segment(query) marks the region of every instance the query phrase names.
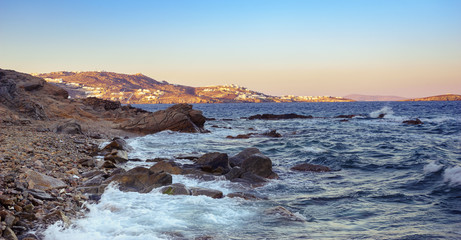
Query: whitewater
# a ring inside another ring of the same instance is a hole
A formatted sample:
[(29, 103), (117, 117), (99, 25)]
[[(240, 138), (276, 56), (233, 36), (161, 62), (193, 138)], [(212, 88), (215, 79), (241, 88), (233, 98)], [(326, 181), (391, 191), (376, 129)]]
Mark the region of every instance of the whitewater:
[[(205, 126), (211, 132), (206, 134), (192, 133), (180, 133), (168, 131), (126, 140), (134, 148), (129, 157), (142, 159), (167, 158), (183, 164), (192, 163), (188, 160), (177, 158), (182, 155), (199, 155), (210, 152), (222, 152), (232, 156), (249, 147), (256, 147), (273, 161), (273, 169), (281, 178), (255, 188), (218, 178), (211, 181), (179, 175), (173, 175), (173, 183), (182, 183), (189, 187), (204, 187), (222, 191), (225, 195), (234, 192), (246, 192), (259, 196), (262, 200), (245, 200), (241, 198), (229, 198), (215, 199), (204, 196), (174, 196), (162, 194), (156, 189), (149, 193), (121, 192), (113, 185), (108, 186), (99, 203), (86, 206), (90, 209), (83, 218), (72, 220), (70, 227), (59, 222), (47, 228), (44, 234), (46, 240), (105, 239), (188, 239), (211, 237), (215, 239), (461, 239), (461, 102), (357, 102), (353, 103), (272, 103), (250, 104), (195, 104), (194, 108), (202, 110), (206, 117), (216, 119), (208, 121)], [(312, 115), (314, 119), (297, 119), (269, 121), (244, 119), (249, 116), (264, 113), (282, 114), (289, 113)], [(291, 167), (302, 162), (329, 166), (334, 171), (321, 173), (291, 171)], [(282, 134), (281, 138), (254, 136), (248, 139), (230, 139), (225, 137), (251, 133), (263, 133), (274, 130)], [(268, 214), (267, 209), (282, 205), (302, 221), (293, 221), (277, 214)], [(151, 167), (154, 163), (142, 161), (127, 163), (119, 166), (128, 169), (138, 166)], [(169, 105), (136, 105), (149, 111), (164, 109)], [(406, 125), (401, 121), (418, 118), (425, 124), (419, 125)], [(334, 116), (352, 114), (357, 116), (346, 120)]]

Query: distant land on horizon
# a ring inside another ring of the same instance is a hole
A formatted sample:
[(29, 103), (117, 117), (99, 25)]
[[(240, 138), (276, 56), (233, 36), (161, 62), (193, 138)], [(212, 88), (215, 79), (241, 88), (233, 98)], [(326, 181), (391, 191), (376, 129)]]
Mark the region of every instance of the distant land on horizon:
[(273, 96), (250, 90), (246, 88), (232, 84), (226, 85), (199, 87), (194, 87), (182, 85), (172, 84), (165, 81), (159, 81), (139, 73), (134, 75), (100, 71), (77, 72), (63, 71), (58, 72), (44, 73), (33, 73), (32, 75), (44, 78), (48, 82), (59, 86), (67, 90), (71, 98), (99, 97), (97, 98), (120, 101), (125, 104), (152, 104), (163, 103), (167, 104), (184, 103), (219, 103), (270, 102), (348, 102), (355, 101), (346, 98), (330, 96), (296, 96), (292, 95), (280, 96)]
[(417, 98), (402, 100), (405, 101), (461, 101), (461, 95), (457, 94), (442, 94), (444, 95), (429, 96), (429, 97)]
[(96, 97), (104, 99), (119, 101), (125, 104), (155, 104), (162, 103), (166, 104), (185, 103), (235, 103), (284, 102), (342, 102), (365, 101), (461, 101), (461, 95), (449, 94), (410, 99), (398, 96), (369, 95), (359, 94), (351, 94), (343, 97), (327, 96), (296, 96), (292, 95), (280, 96), (273, 96), (251, 90), (234, 84), (202, 87), (194, 87), (169, 83), (165, 81), (158, 81), (142, 74), (125, 74), (102, 71), (87, 71), (83, 72), (59, 71), (61, 72), (41, 73), (33, 73), (32, 75), (44, 78), (46, 81), (59, 86), (67, 90), (71, 98), (75, 98)]
[(396, 101), (407, 100), (408, 98), (397, 96), (392, 96), (374, 95), (355, 94), (351, 94), (344, 96), (344, 98), (351, 99), (357, 101)]

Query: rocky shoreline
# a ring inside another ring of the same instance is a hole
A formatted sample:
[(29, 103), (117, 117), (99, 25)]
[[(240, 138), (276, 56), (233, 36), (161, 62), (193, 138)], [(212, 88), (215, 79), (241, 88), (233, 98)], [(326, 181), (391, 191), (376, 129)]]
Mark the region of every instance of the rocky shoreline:
[(95, 166), (87, 163), (93, 159), (93, 155), (98, 146), (105, 139), (96, 139), (80, 134), (60, 134), (44, 130), (44, 123), (32, 123), (25, 125), (13, 125), (0, 122), (0, 211), (1, 221), (0, 235), (5, 239), (40, 239), (40, 235), (35, 235), (28, 232), (42, 230), (48, 225), (60, 220), (69, 225), (69, 219), (82, 216), (85, 202), (92, 202), (87, 196), (77, 189), (86, 181), (85, 174), (93, 170)]
[(47, 83), (42, 79), (10, 70), (0, 70), (0, 239), (14, 240), (19, 239), (41, 239), (40, 231), (58, 220), (70, 225), (70, 219), (82, 216), (85, 210), (85, 204), (97, 201), (107, 183), (101, 181), (123, 174), (121, 168), (116, 168), (116, 164), (127, 161), (127, 153), (113, 145), (101, 150), (99, 146), (104, 142), (108, 142), (115, 137), (128, 138), (168, 130), (183, 132), (206, 132), (203, 127), (206, 120), (200, 111), (194, 110), (189, 104), (179, 104), (164, 110), (153, 113), (128, 106), (123, 106), (119, 103), (95, 98), (77, 99), (68, 99), (68, 94), (65, 90)]

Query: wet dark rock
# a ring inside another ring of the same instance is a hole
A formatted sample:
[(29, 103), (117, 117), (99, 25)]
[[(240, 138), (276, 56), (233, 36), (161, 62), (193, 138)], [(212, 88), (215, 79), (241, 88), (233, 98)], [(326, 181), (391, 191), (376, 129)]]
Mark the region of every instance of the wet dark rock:
[(261, 134), (265, 136), (271, 137), (278, 138), (283, 136), (275, 130), (271, 130), (271, 131)]
[(230, 169), (229, 161), (228, 159), (228, 155), (225, 153), (214, 152), (212, 153), (208, 153), (203, 155), (195, 161), (200, 167), (203, 171), (208, 172), (223, 174), (227, 173)]
[(164, 187), (160, 190), (163, 194), (174, 195), (191, 195), (191, 193), (189, 189), (183, 184), (177, 183), (170, 185)]
[(311, 164), (307, 163), (303, 163), (295, 166), (291, 168), (291, 170), (300, 171), (320, 172), (330, 172), (331, 170), (329, 167), (320, 165)]
[(114, 181), (118, 182), (119, 188), (122, 191), (130, 191), (144, 193), (150, 192), (154, 188), (172, 184), (172, 178), (170, 174), (164, 173), (152, 173), (149, 169), (142, 167), (136, 167), (124, 173), (115, 175), (106, 180), (105, 183), (108, 183)]
[(263, 200), (268, 198), (257, 197), (259, 196), (257, 196), (249, 193), (239, 192), (233, 192), (235, 193), (230, 193), (225, 196), (231, 198), (239, 197), (237, 198), (242, 198), (246, 200)]
[(406, 120), (401, 123), (412, 125), (419, 125), (424, 123), (419, 119), (417, 118), (414, 120)]
[(291, 119), (308, 119), (313, 118), (312, 116), (308, 115), (308, 116), (291, 113), (292, 114), (283, 114), (279, 115), (271, 114), (259, 114), (251, 116), (247, 119), (252, 120), (272, 120)]
[(164, 172), (172, 174), (182, 174), (183, 172), (183, 171), (175, 162), (171, 161), (161, 161), (159, 162), (158, 162), (149, 169), (152, 173), (153, 172), (157, 173)]
[(264, 178), (274, 179), (278, 179), (278, 175), (274, 172), (272, 170), (272, 161), (266, 156), (260, 153), (257, 153), (250, 156), (244, 160), (243, 161), (241, 165), (241, 168), (243, 172), (249, 172), (255, 174)]
[(193, 187), (194, 188), (190, 188), (191, 195), (196, 196), (202, 196), (200, 195), (206, 196), (217, 199), (222, 198), (223, 198), (223, 194), (221, 191), (212, 189), (203, 188)]
[(252, 155), (259, 153), (261, 153), (259, 149), (255, 148), (246, 148), (241, 152), (234, 156), (229, 158), (230, 167), (241, 166), (242, 162), (246, 159)]
[(352, 118), (358, 115), (350, 114), (352, 115), (339, 115), (334, 118)]
[(232, 139), (247, 139), (251, 137), (253, 135), (255, 135), (255, 133), (249, 133), (247, 134), (240, 134), (236, 136), (232, 136), (230, 135), (225, 138)]
[(380, 114), (379, 114), (378, 118), (380, 119), (384, 118), (386, 114), (382, 113)]

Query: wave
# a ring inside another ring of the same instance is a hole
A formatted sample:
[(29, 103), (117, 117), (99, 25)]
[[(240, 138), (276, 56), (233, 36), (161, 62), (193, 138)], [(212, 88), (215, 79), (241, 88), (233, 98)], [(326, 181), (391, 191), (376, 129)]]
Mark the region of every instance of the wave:
[(448, 182), (450, 186), (460, 186), (461, 184), (461, 166), (454, 166), (456, 167), (449, 168), (445, 170), (443, 175), (444, 181), (444, 182)]
[(391, 107), (387, 106), (385, 106), (379, 110), (371, 112), (369, 115), (372, 118), (378, 118), (384, 114), (384, 117), (388, 116), (392, 116), (394, 113)]
[(432, 162), (428, 164), (429, 165), (424, 166), (423, 170), (425, 175), (429, 174), (439, 172), (444, 166), (440, 164), (436, 164), (438, 163), (435, 161)]

